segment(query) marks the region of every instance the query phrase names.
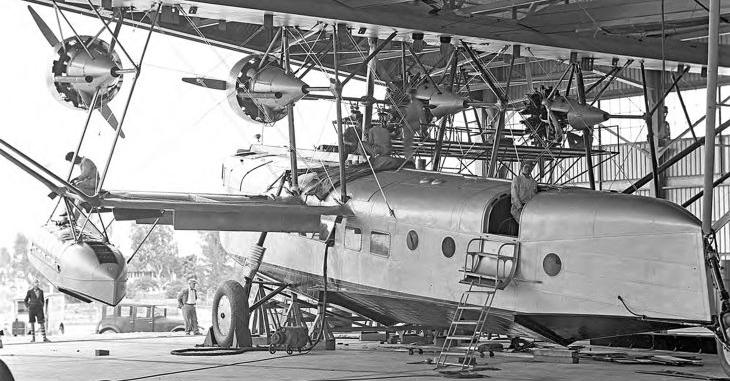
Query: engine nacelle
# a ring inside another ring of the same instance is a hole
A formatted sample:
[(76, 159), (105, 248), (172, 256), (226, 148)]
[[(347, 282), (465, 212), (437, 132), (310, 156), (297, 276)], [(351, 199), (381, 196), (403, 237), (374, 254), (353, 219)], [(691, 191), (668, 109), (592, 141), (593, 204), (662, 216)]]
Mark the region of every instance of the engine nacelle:
[(544, 101), (545, 105), (552, 111), (566, 114), (568, 124), (575, 129), (580, 130), (592, 129), (596, 125), (608, 120), (611, 115), (598, 108), (588, 105), (583, 105), (573, 99), (566, 98), (561, 96), (552, 101)]
[(120, 56), (115, 52), (110, 50), (110, 45), (106, 42), (90, 36), (80, 36), (81, 40), (87, 43), (86, 49), (75, 37), (68, 38), (54, 46), (54, 52), (55, 56), (48, 80), (49, 87), (54, 95), (60, 102), (73, 108), (87, 110), (98, 88), (100, 92), (97, 102), (92, 108), (96, 108), (111, 101), (121, 88), (122, 82), (122, 77), (119, 72), (121, 65)]
[(307, 93), (307, 84), (291, 74), (287, 74), (279, 62), (270, 56), (266, 56), (266, 61), (262, 63), (263, 57), (259, 55), (250, 55), (239, 61), (232, 67), (227, 87), (230, 92), (228, 96), (229, 103), (236, 114), (243, 118), (262, 123), (273, 123), (284, 118), (287, 114), (287, 106), (294, 103), (304, 97)]
[(428, 103), (428, 107), (432, 115), (438, 119), (444, 116), (454, 114), (467, 108), (469, 100), (467, 98), (461, 97), (449, 91), (442, 88), (440, 93), (434, 86), (428, 83), (420, 85), (416, 90), (416, 98), (417, 98)]

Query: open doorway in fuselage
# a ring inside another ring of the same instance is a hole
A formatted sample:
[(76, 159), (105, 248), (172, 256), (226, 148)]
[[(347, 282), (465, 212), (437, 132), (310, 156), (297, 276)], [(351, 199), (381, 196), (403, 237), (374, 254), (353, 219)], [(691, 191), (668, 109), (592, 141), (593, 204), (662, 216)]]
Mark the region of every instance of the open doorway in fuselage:
[(509, 194), (503, 194), (487, 208), (484, 218), (483, 229), (484, 233), (517, 237), (519, 232), (519, 225), (511, 213), (511, 198)]

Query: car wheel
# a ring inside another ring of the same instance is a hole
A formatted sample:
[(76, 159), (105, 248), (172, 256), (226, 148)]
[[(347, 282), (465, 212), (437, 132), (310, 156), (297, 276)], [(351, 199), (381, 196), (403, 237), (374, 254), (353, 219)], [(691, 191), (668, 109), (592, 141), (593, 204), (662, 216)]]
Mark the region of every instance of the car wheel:
[(115, 334), (118, 332), (115, 329), (111, 328), (106, 328), (102, 330), (101, 329), (100, 334)]
[(248, 299), (244, 287), (239, 283), (233, 280), (227, 280), (218, 289), (213, 299), (212, 308), (212, 325), (213, 333), (217, 343), (222, 347), (230, 347), (235, 344), (239, 347), (243, 347), (250, 346), (250, 333), (248, 328), (249, 312)]

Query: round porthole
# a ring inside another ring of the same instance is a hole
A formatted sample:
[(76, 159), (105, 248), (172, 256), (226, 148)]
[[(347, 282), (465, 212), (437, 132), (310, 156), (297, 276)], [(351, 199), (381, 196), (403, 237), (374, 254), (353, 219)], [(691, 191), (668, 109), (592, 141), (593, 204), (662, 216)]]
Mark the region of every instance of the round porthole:
[(445, 257), (449, 258), (453, 256), (456, 248), (454, 239), (450, 237), (447, 237), (443, 239), (442, 244), (442, 252)]
[(562, 267), (562, 263), (560, 258), (557, 254), (553, 253), (548, 253), (550, 254), (546, 255), (543, 261), (543, 267), (545, 272), (550, 276), (556, 276), (560, 272)]
[(413, 230), (410, 230), (407, 235), (406, 241), (407, 245), (407, 246), (410, 250), (414, 250), (418, 247), (419, 239), (417, 232)]

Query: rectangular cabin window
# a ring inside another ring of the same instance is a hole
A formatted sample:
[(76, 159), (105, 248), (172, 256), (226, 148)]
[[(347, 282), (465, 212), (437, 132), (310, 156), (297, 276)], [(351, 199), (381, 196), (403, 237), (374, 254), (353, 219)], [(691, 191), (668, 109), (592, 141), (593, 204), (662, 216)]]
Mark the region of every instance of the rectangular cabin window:
[(346, 226), (345, 231), (345, 238), (344, 240), (345, 244), (345, 248), (356, 251), (360, 251), (362, 246), (362, 234), (361, 229), (356, 227)]
[(103, 316), (106, 317), (110, 317), (115, 315), (115, 307), (109, 306), (105, 306), (104, 309)]
[(138, 306), (136, 309), (136, 317), (139, 318), (144, 318), (149, 317), (149, 307)]
[(157, 317), (165, 317), (166, 315), (166, 308), (162, 307), (156, 307), (158, 306), (154, 307), (154, 316)]
[(390, 247), (390, 234), (380, 232), (372, 231), (370, 237), (370, 252), (377, 255), (388, 256)]
[(130, 317), (131, 315), (131, 306), (123, 306), (121, 307), (120, 308), (120, 316), (123, 317)]

